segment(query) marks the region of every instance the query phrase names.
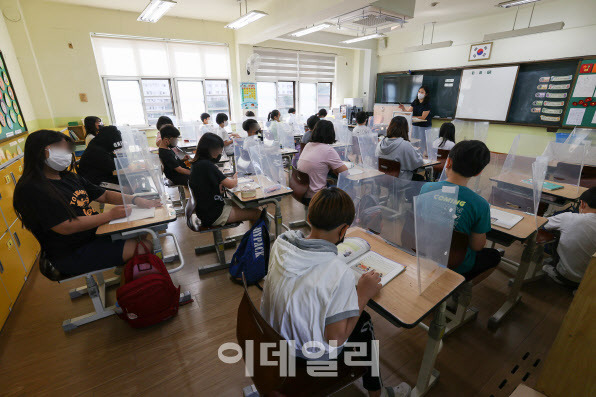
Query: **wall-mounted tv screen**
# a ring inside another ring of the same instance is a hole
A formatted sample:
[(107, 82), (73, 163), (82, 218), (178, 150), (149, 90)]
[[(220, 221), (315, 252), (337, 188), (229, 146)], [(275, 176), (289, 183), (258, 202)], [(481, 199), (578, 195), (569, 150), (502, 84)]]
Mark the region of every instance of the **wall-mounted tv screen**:
[(418, 90), (422, 84), (423, 76), (421, 75), (414, 75), (404, 74), (402, 75), (393, 75), (381, 78), (378, 79), (377, 95), (377, 103), (411, 103), (416, 97)]

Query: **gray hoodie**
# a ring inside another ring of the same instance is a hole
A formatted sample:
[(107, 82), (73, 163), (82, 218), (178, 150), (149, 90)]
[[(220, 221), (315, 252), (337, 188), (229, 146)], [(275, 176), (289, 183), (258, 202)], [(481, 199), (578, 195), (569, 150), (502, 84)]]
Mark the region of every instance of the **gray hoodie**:
[(424, 164), (423, 159), (419, 152), (412, 146), (410, 142), (406, 141), (402, 138), (390, 138), (384, 137), (377, 145), (375, 153), (380, 158), (396, 161), (400, 162), (400, 179), (404, 179), (411, 180), (415, 170)]

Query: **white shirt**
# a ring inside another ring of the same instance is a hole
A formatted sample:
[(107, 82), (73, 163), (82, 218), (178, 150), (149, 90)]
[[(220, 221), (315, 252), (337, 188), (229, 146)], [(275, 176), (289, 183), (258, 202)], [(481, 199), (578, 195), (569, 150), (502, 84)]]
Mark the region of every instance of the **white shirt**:
[(368, 127), (365, 125), (356, 125), (358, 126), (354, 127), (352, 131), (353, 135), (367, 134), (372, 133), (372, 130)]
[(433, 142), (433, 148), (439, 149), (450, 150), (455, 146), (455, 143), (453, 141), (447, 140), (442, 147), (439, 146), (443, 140), (443, 138), (438, 138), (434, 141)]
[[(226, 142), (230, 140), (231, 139), (228, 133), (225, 129), (218, 125), (214, 133), (219, 136)], [(225, 153), (228, 155), (233, 155), (234, 152), (233, 145), (229, 145), (224, 147)]]
[(544, 227), (548, 230), (559, 230), (561, 234), (557, 250), (561, 260), (557, 266), (557, 271), (566, 278), (574, 282), (580, 282), (586, 270), (591, 258), (596, 252), (596, 213), (577, 214), (577, 213), (564, 212), (555, 216), (548, 218), (548, 222)]
[(209, 124), (202, 124), (200, 128), (200, 134), (202, 135), (206, 133), (216, 133), (215, 130), (214, 126)]
[[(317, 342), (318, 346), (324, 347), (326, 355), (335, 349), (325, 341), (324, 332), (325, 326), (348, 318), (359, 316), (358, 296), (356, 292), (354, 275), (347, 265), (338, 258), (337, 251), (331, 252), (335, 247), (330, 243), (322, 244), (331, 246), (326, 252), (302, 249), (291, 243), (293, 238), (303, 239), (301, 232), (288, 231), (276, 239), (271, 251), (268, 274), (265, 282), (261, 304), (261, 312), (266, 321), (286, 339), (295, 341), (296, 352), (298, 356), (305, 357), (299, 352), (306, 342)], [(308, 240), (311, 245), (322, 240)]]

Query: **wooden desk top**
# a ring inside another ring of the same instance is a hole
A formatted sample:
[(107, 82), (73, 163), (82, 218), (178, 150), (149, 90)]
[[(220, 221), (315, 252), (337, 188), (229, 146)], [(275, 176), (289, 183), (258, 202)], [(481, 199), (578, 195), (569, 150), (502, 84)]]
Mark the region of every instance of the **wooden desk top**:
[(359, 227), (349, 228), (346, 237), (359, 237), (365, 239), (371, 246), (372, 250), (405, 266), (406, 270), (396, 277), (383, 287), (379, 293), (369, 304), (371, 306), (382, 311), (396, 319), (401, 325), (407, 328), (412, 328), (417, 324), (445, 299), (460, 285), (465, 281), (464, 277), (448, 269), (444, 269), (441, 275), (430, 285), (426, 289), (423, 294), (419, 294), (416, 261), (416, 257), (386, 243), (381, 237), (368, 233)]
[[(130, 222), (126, 222), (113, 224), (104, 224), (98, 227), (95, 235), (109, 235), (141, 228), (145, 228), (161, 224), (172, 222), (176, 220), (176, 214), (174, 210), (171, 206), (164, 206), (156, 209), (154, 218), (143, 219)], [(106, 205), (104, 210), (109, 210), (110, 205)]]
[[(544, 182), (551, 182), (563, 186), (563, 189), (551, 190), (542, 189), (542, 193), (570, 200), (577, 200), (583, 192), (587, 190), (587, 188), (574, 186), (574, 185), (547, 180)], [(514, 173), (508, 173), (490, 178), (495, 181), (527, 188), (531, 190), (532, 189), (532, 185), (521, 182), (529, 177)]]
[(535, 232), (539, 228), (548, 222), (546, 218), (538, 216), (536, 223), (534, 216), (523, 212), (507, 208), (504, 208), (491, 205), (491, 208), (495, 208), (499, 210), (507, 212), (524, 217), (523, 219), (510, 229), (506, 229), (495, 225), (491, 225), (492, 229), (511, 236), (521, 240), (525, 240)]
[(523, 384), (520, 384), (514, 391), (510, 396), (511, 397), (546, 397), (545, 395)]
[[(358, 181), (370, 178), (373, 178), (384, 174), (383, 172), (373, 169), (363, 169), (363, 172), (359, 174), (353, 175), (349, 175), (346, 179), (353, 181)], [(362, 167), (358, 166), (354, 166), (354, 167), (350, 169), (362, 169)], [(350, 170), (349, 168), (348, 171)]]
[(426, 158), (423, 159), (424, 165), (420, 167), (419, 168), (432, 166), (441, 164), (441, 161), (435, 160), (433, 161)]
[[(256, 189), (256, 197), (250, 198), (242, 198), (240, 191), (233, 191), (244, 185), (239, 185), (233, 190), (227, 189), (239, 202), (246, 203), (253, 202), (264, 199), (279, 197), (291, 194), (293, 190), (285, 186), (281, 186), (281, 188), (273, 192), (269, 193), (264, 193), (263, 188), (264, 187), (275, 185), (275, 183), (268, 178), (262, 177), (260, 179), (265, 181), (264, 186), (261, 186)], [(256, 176), (245, 177), (250, 178), (254, 183), (259, 184), (259, 178)]]

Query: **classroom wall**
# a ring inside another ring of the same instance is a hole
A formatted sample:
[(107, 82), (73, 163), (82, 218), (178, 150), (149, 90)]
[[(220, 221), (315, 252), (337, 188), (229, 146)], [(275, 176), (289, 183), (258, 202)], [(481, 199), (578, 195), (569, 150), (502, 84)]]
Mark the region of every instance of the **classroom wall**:
[[(56, 126), (66, 125), (68, 121), (80, 120), (84, 115), (95, 115), (108, 120), (108, 112), (94, 55), (90, 36), (91, 32), (150, 37), (157, 37), (227, 43), (230, 49), (231, 77), (236, 75), (234, 32), (225, 28), (223, 23), (172, 17), (165, 17), (155, 24), (137, 22), (138, 13), (96, 8), (37, 0), (20, 1), (16, 0), (2, 0), (20, 6), (23, 18), (20, 22), (8, 22), (8, 28), (14, 42), (24, 42), (23, 29), (28, 33), (41, 80), (32, 91), (40, 95), (45, 88), (50, 106), (47, 123)], [(232, 77), (231, 85), (233, 110), (239, 108), (239, 88)], [(32, 56), (15, 44), (18, 55), (30, 62)], [(25, 70), (24, 74), (27, 81), (36, 82), (35, 70)], [(78, 93), (87, 93), (88, 102), (80, 102)], [(74, 45), (73, 49), (68, 48), (69, 41)]]
[[(468, 62), (468, 55), (471, 44), (482, 42), (484, 34), (512, 30), (516, 8), (505, 10), (498, 14), (449, 23), (436, 23), (433, 42), (452, 40), (453, 46), (446, 48), (415, 52), (404, 52), (405, 47), (422, 44), (423, 26), (408, 28), (390, 35), (386, 48), (379, 47), (379, 72), (386, 72), (468, 66), (561, 58), (596, 54), (596, 0), (553, 0), (537, 3), (532, 18), (531, 26), (563, 21), (565, 25), (563, 29), (558, 31), (499, 40), (493, 43), (493, 51), (489, 60)], [(512, 126), (492, 123), (489, 130), (488, 145), (492, 151), (507, 152), (515, 136), (520, 133), (535, 135), (538, 140), (554, 140), (554, 133), (548, 133), (545, 128)], [(520, 8), (516, 24), (517, 29), (528, 27), (532, 5)], [(424, 44), (430, 44), (429, 24), (426, 31)], [(442, 123), (434, 121), (432, 125), (437, 126)], [(565, 133), (569, 130), (559, 130)]]

